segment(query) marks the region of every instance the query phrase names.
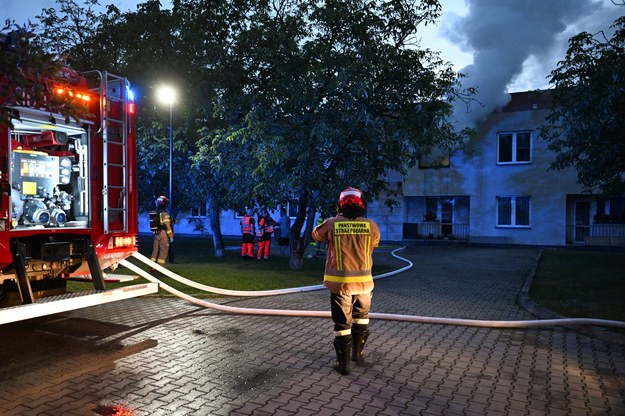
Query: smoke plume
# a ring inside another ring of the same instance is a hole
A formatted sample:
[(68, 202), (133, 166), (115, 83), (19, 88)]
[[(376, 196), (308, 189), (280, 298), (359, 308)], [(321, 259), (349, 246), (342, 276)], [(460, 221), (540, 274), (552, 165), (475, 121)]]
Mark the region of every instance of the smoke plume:
[[(478, 88), (477, 100), (483, 105), (472, 104), (468, 113), (465, 103), (458, 103), (454, 112), (458, 127), (472, 126), (478, 121), (497, 109), (506, 105), (510, 98), (508, 90), (513, 81), (532, 65), (540, 67), (541, 63), (550, 64), (552, 68), (542, 68), (542, 80), (533, 80), (535, 85), (547, 85), (545, 78), (560, 60), (564, 58), (568, 38), (578, 32), (607, 29), (612, 22), (607, 22), (603, 28), (578, 28), (576, 23), (600, 12), (605, 6), (600, 0), (551, 0), (547, 1), (535, 0), (467, 0), (468, 13), (465, 17), (450, 16), (443, 21), (443, 34), (466, 50), (473, 50), (473, 62), (459, 71), (467, 75), (462, 81), (464, 88), (473, 86)], [(621, 10), (613, 9), (614, 13)]]

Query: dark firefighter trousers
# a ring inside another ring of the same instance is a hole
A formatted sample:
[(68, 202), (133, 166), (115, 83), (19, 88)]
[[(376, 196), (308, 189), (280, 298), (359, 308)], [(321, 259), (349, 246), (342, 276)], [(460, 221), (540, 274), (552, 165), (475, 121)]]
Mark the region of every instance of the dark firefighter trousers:
[(369, 313), (371, 305), (372, 293), (353, 295), (337, 294), (331, 293), (331, 313), (334, 324), (334, 335), (337, 337), (351, 335), (351, 329), (353, 324), (368, 325), (369, 321)]

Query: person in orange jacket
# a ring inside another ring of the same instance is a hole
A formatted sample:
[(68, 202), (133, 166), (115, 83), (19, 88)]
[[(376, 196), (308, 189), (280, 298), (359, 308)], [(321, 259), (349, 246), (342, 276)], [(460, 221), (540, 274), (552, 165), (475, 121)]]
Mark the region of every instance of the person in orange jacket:
[(368, 326), (372, 295), (374, 285), (372, 273), (372, 256), (374, 248), (378, 246), (380, 241), (380, 233), (378, 225), (372, 220), (364, 217), (365, 207), (362, 191), (351, 187), (340, 192), (338, 212), (336, 217), (329, 218), (312, 230), (312, 237), (315, 241), (328, 243), (324, 275), (324, 284), (331, 292), (331, 313), (334, 324), (334, 345), (337, 358), (333, 368), (341, 374), (346, 375), (350, 373), (350, 358), (358, 364), (363, 364), (363, 349), (369, 335)]
[(263, 208), (261, 214), (258, 219), (258, 245), (257, 260), (261, 260), (268, 261), (270, 256), (269, 251), (270, 253), (271, 239), (273, 234), (274, 228), (278, 223), (271, 217), (270, 217), (266, 208)]
[(244, 260), (254, 260), (254, 237), (256, 230), (255, 221), (253, 217), (250, 209), (246, 209), (246, 213), (240, 220), (240, 225), (242, 236), (242, 246), (241, 255)]

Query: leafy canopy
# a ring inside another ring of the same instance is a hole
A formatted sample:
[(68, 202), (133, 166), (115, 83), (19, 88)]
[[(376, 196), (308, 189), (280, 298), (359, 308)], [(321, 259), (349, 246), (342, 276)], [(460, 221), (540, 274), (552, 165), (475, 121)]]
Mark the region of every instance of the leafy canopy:
[[(138, 88), (140, 155), (142, 190), (158, 193), (167, 179), (166, 124), (162, 108), (154, 103), (154, 89), (164, 81), (178, 85), (180, 101), (175, 105), (175, 165), (186, 169), (175, 176), (174, 203), (209, 199), (216, 209), (241, 209), (245, 206), (265, 205), (271, 208), (297, 198), (301, 215), (334, 212), (338, 192), (349, 185), (363, 188), (370, 202), (382, 195), (391, 206), (395, 196), (388, 186), (388, 175), (399, 177), (434, 148), (451, 148), (460, 143), (465, 132), (456, 132), (446, 120), (451, 111), (450, 100), (458, 96), (457, 74), (435, 51), (420, 49), (418, 27), (434, 22), (442, 12), (438, 0), (409, 1), (405, 0), (324, 0), (174, 0), (172, 10), (161, 10), (159, 0), (149, 0), (139, 5), (136, 12), (122, 14), (110, 5), (105, 15), (90, 15), (89, 10), (77, 11), (74, 0), (57, 0), (62, 10), (45, 10), (44, 17), (47, 42), (83, 70), (95, 66), (127, 75)], [(71, 32), (83, 24), (95, 29), (84, 39)], [(294, 234), (299, 236), (303, 218), (294, 222)], [(194, 154), (192, 167), (180, 160)], [(97, 4), (91, 0), (85, 6)]]
[(569, 39), (569, 47), (565, 58), (551, 74), (550, 83), (554, 85), (553, 93), (553, 108), (547, 118), (548, 124), (541, 127), (541, 134), (548, 143), (548, 148), (558, 154), (550, 167), (557, 170), (572, 167), (577, 170), (578, 181), (587, 191), (608, 194), (622, 194), (625, 189), (625, 17), (620, 17), (613, 24), (614, 35), (608, 39), (603, 32), (594, 35), (584, 32)]
[(392, 172), (403, 174), (434, 147), (452, 147), (463, 139), (446, 120), (451, 110), (448, 98), (457, 94), (457, 77), (450, 65), (442, 61), (437, 53), (419, 49), (417, 28), (420, 23), (433, 21), (441, 12), (438, 1), (285, 1), (274, 2), (247, 15), (248, 20), (225, 54), (221, 69), (224, 77), (216, 80), (216, 112), (227, 126), (220, 133), (207, 136), (198, 144), (214, 172), (225, 183), (237, 183), (246, 192), (232, 202), (276, 206), (292, 197), (309, 200), (308, 208), (333, 214), (338, 192), (349, 185), (364, 188), (371, 201), (388, 189), (386, 175)]
[(4, 26), (0, 31), (0, 125), (11, 125), (12, 111), (11, 107), (33, 105), (60, 113), (68, 119), (73, 118), (77, 120), (86, 114), (86, 108), (72, 101), (67, 95), (61, 96), (54, 94), (53, 87), (56, 83), (62, 83), (64, 66), (52, 54), (46, 53), (33, 42), (35, 35), (29, 25), (19, 26), (7, 20)]

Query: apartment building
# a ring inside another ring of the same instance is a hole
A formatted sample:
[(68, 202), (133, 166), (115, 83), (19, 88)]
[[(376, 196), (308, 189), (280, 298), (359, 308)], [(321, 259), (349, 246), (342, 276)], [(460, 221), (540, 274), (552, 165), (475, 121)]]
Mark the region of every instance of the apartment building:
[(370, 211), (370, 215), (387, 226), (385, 238), (389, 240), (434, 239), (456, 239), (470, 242), (561, 246), (575, 244), (625, 245), (625, 197), (600, 198), (584, 194), (581, 186), (577, 184), (576, 171), (572, 169), (553, 171), (548, 168), (555, 156), (540, 137), (538, 127), (545, 123), (550, 101), (547, 94), (540, 95), (534, 92), (511, 93), (511, 100), (507, 106), (476, 125), (477, 135), (464, 148), (428, 161), (414, 168), (402, 184), (403, 198), (400, 208), (390, 212), (379, 207)]

